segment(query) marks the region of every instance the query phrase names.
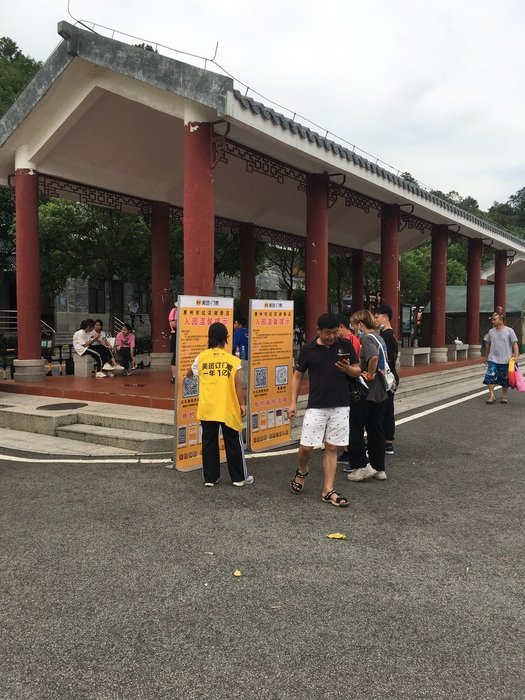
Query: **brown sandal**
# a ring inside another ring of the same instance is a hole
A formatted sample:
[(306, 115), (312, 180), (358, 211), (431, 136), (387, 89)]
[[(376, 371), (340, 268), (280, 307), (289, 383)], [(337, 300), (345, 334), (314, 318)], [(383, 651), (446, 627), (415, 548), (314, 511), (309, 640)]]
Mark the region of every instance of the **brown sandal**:
[(303, 489), (304, 485), (296, 481), (297, 477), (304, 479), (308, 476), (308, 472), (303, 474), (298, 468), (296, 471), (294, 476), (290, 484), (291, 489), (292, 493), (297, 495), (301, 493)]
[[(322, 501), (330, 504), (337, 507), (348, 507), (349, 503), (348, 499), (343, 496), (339, 494), (334, 490), (328, 491), (328, 493), (321, 497)], [(332, 500), (332, 496), (335, 496), (335, 499)]]

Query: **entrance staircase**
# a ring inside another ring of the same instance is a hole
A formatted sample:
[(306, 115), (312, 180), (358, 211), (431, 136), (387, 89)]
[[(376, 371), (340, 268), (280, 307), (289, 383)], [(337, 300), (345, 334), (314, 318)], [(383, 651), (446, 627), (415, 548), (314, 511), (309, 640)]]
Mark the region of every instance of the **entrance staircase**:
[[(68, 407), (73, 402), (49, 397), (33, 397), (3, 394), (0, 409), (0, 428), (4, 428), (106, 446), (126, 450), (136, 454), (172, 452), (174, 428), (173, 413), (167, 410), (126, 407), (119, 405), (91, 403), (81, 408)], [(52, 409), (45, 410), (44, 406), (52, 406)], [(65, 406), (62, 410), (57, 410), (61, 405)]]

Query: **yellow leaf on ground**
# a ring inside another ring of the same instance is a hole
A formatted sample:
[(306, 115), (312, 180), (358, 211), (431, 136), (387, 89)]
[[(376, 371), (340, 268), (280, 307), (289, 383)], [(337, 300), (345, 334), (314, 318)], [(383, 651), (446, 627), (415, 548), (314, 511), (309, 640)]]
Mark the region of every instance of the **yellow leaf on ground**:
[(328, 538), (331, 539), (344, 540), (348, 539), (346, 534), (338, 532), (334, 533), (331, 533), (325, 536)]
[(243, 575), (241, 571), (237, 569), (231, 574), (235, 577), (241, 577)]

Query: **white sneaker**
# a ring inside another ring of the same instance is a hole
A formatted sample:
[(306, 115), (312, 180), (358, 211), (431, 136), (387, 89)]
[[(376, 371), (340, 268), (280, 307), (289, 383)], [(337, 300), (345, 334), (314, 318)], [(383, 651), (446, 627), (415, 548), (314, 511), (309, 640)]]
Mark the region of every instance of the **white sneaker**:
[(108, 372), (107, 375), (109, 377), (113, 377), (116, 375), (112, 372)]
[(124, 367), (119, 364), (115, 364), (112, 368), (114, 370), (124, 370)]
[(380, 480), (386, 480), (387, 478), (386, 472), (383, 470), (381, 471), (376, 471), (376, 473), (374, 476), (375, 479)]
[(100, 378), (106, 378), (106, 374), (104, 372), (100, 371), (98, 372), (96, 372), (95, 377)]
[(108, 371), (112, 371), (113, 369), (113, 365), (112, 365), (108, 362), (107, 362), (102, 366), (102, 370)]
[(254, 481), (254, 477), (250, 475), (245, 480), (237, 482), (232, 482), (232, 485), (236, 487), (243, 487), (243, 486), (252, 484)]
[(217, 482), (205, 482), (204, 486), (207, 487), (214, 487)]
[(349, 481), (362, 481), (376, 476), (377, 471), (369, 464), (364, 467), (357, 469), (351, 473), (346, 476)]

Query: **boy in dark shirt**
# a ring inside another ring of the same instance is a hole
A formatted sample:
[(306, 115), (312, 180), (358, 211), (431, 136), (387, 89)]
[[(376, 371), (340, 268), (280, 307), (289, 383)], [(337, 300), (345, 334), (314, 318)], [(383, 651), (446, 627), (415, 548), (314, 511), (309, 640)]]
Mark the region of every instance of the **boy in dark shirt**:
[(291, 490), (295, 495), (302, 492), (309, 465), (314, 447), (324, 444), (323, 465), (324, 480), (321, 498), (324, 502), (340, 507), (348, 506), (348, 499), (336, 492), (334, 488), (337, 460), (337, 447), (347, 445), (349, 432), (349, 394), (348, 377), (358, 377), (361, 372), (358, 359), (351, 342), (339, 337), (339, 320), (336, 315), (327, 313), (320, 316), (318, 322), (317, 337), (303, 346), (297, 361), (291, 388), (292, 399), (289, 409), (289, 416), (292, 420), (297, 414), (297, 401), (304, 372), (308, 371), (309, 381), (309, 395), (307, 409), (304, 417), (298, 455), (299, 464), (291, 483)]
[[(384, 340), (387, 350), (387, 358), (389, 366), (395, 378), (397, 384), (399, 384), (399, 379), (396, 368), (398, 352), (398, 342), (391, 324), (392, 314), (392, 308), (387, 305), (381, 305), (376, 308), (374, 315), (377, 329)], [(394, 448), (393, 444), (395, 433), (394, 400), (394, 392), (388, 392), (388, 401), (385, 413), (384, 425), (385, 439), (385, 454), (394, 454)]]

